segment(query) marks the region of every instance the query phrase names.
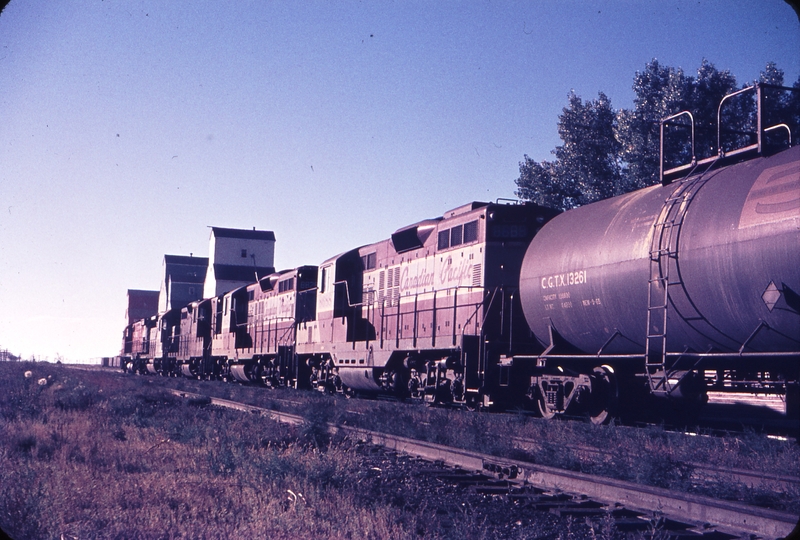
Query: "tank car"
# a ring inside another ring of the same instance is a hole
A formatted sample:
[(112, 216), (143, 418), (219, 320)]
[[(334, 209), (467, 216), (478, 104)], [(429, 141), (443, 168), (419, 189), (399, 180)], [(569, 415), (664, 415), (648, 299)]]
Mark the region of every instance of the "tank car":
[[(785, 392), (788, 384), (790, 401), (797, 384), (800, 359), (800, 147), (765, 156), (763, 135), (770, 127), (761, 126), (756, 143), (739, 151), (722, 152), (704, 163), (691, 163), (693, 172), (681, 179), (670, 178), (688, 169), (680, 166), (666, 171), (662, 184), (565, 212), (549, 222), (531, 242), (521, 268), (520, 287), (525, 316), (533, 333), (546, 349), (537, 359), (528, 394), (546, 417), (581, 407), (600, 423), (627, 396), (627, 406), (642, 406), (635, 401), (645, 395), (703, 403), (709, 384), (721, 391)], [(725, 166), (725, 160), (739, 161), (756, 154), (755, 158)]]

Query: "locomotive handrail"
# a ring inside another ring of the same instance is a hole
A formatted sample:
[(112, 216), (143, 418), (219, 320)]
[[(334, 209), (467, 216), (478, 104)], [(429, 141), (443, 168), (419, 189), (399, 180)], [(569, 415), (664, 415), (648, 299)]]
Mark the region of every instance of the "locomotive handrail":
[[(347, 280), (343, 280), (334, 282), (333, 286), (344, 284), (345, 288), (346, 298), (348, 307), (362, 307), (369, 304), (365, 302), (361, 302), (353, 304), (350, 299), (349, 285)], [(335, 295), (335, 290), (334, 293)]]
[[(347, 280), (341, 280), (343, 281), (334, 282), (334, 285), (339, 285), (344, 284), (345, 287), (346, 297), (348, 303), (348, 307), (362, 307), (376, 304), (376, 302), (371, 303), (367, 302), (351, 303), (350, 301), (349, 286)], [(467, 286), (459, 285), (454, 287), (450, 287), (443, 289), (438, 289), (428, 292), (433, 293), (438, 291), (470, 289), (485, 289), (485, 287), (479, 286)], [(406, 296), (400, 295), (398, 298), (398, 303), (403, 297), (407, 298), (413, 296), (418, 296), (426, 293), (421, 293), (417, 292), (417, 293), (405, 295)]]
[(501, 204), (500, 201), (504, 201), (506, 204), (511, 205), (517, 205), (524, 204), (524, 202), (519, 199), (515, 199), (507, 198), (500, 197), (495, 200), (495, 204)]

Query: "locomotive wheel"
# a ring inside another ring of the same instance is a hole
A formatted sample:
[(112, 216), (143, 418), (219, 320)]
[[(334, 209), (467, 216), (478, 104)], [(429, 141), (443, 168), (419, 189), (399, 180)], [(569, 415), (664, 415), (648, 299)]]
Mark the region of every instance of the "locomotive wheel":
[(607, 424), (613, 417), (614, 410), (618, 399), (618, 389), (615, 375), (609, 367), (605, 366), (594, 367), (592, 381), (592, 390), (589, 408), (589, 418), (593, 424), (598, 425)]

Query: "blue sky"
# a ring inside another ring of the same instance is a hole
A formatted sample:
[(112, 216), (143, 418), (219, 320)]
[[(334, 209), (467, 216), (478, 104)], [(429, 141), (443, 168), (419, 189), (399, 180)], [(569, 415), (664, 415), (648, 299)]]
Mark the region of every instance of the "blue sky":
[(784, 0), (535, 1), (183, 2), (96, 0), (53, 2), (11, 1), (0, 16), (0, 346), (18, 354), (78, 361), (119, 352), (127, 288), (158, 289), (164, 253), (208, 255), (209, 226), (272, 229), (277, 237), (275, 264), (280, 268), (317, 263), (346, 249), (385, 238), (396, 229), (471, 201), (513, 197), (519, 162), (525, 153), (537, 160), (549, 159), (558, 141), (556, 122), (571, 89), (586, 100), (605, 92), (615, 108), (631, 107), (633, 75), (652, 59), (694, 73), (704, 58), (735, 75), (740, 84), (756, 79), (768, 61), (776, 61), (791, 85), (800, 73), (800, 22)]

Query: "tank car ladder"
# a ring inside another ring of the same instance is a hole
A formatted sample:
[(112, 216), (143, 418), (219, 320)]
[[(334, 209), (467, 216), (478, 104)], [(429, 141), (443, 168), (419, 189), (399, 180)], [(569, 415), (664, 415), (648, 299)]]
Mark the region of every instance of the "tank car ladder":
[(668, 396), (674, 389), (670, 379), (674, 372), (669, 370), (667, 364), (667, 331), (668, 309), (670, 302), (669, 286), (683, 286), (678, 265), (678, 243), (680, 232), (690, 203), (696, 193), (705, 182), (703, 174), (695, 179), (681, 183), (669, 196), (665, 201), (655, 223), (650, 248), (650, 273), (648, 283), (648, 295), (647, 324), (645, 351), (645, 370), (651, 392), (655, 395)]

